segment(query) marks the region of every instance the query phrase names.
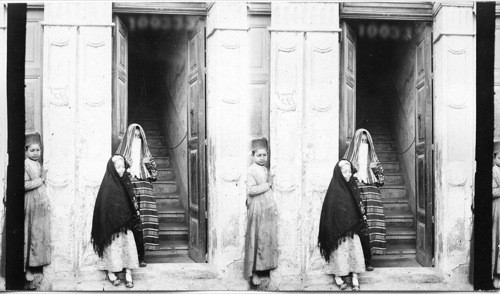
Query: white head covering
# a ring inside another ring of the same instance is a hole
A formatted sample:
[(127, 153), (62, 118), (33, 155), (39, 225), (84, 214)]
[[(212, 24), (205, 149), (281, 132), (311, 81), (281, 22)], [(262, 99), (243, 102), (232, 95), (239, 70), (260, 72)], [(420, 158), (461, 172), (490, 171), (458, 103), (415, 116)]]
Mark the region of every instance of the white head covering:
[(368, 167), (368, 143), (362, 143), (359, 145), (358, 164), (359, 162), (358, 180), (361, 182), (368, 183), (368, 173), (367, 175)]

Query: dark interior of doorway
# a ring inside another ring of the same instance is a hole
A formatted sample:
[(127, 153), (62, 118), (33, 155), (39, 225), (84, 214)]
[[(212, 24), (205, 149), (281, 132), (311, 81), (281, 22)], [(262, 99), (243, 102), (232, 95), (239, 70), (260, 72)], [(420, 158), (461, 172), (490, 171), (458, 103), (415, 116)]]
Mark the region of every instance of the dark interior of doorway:
[(364, 22), (360, 21), (349, 23), (357, 38), (356, 128), (366, 128), (372, 136), (377, 154), (385, 172), (385, 185), (380, 188), (386, 224), (387, 255), (374, 255), (372, 264), (376, 267), (417, 267), (421, 266), (416, 260), (416, 245), (417, 239), (415, 217), (415, 152), (411, 142), (415, 135), (415, 98), (414, 91), (415, 55), (412, 31), (415, 22), (375, 21)]
[[(180, 31), (173, 28), (163, 29), (153, 29), (149, 26), (139, 27), (132, 27), (129, 19), (133, 18), (136, 22), (138, 17), (134, 15), (123, 15), (123, 20), (129, 29), (128, 118), (128, 123), (138, 123), (143, 127), (146, 134), (148, 145), (158, 167), (158, 179), (153, 184), (157, 207), (159, 227), (159, 250), (145, 252), (145, 263), (190, 263), (194, 262), (188, 255), (188, 241), (189, 231), (185, 207), (186, 199), (186, 191), (182, 191), (180, 180), (188, 172), (173, 164), (175, 154), (171, 148), (179, 142), (170, 142), (168, 134), (181, 124), (181, 120), (167, 120), (168, 107), (172, 107), (172, 97), (178, 89), (169, 89), (166, 82), (167, 71), (171, 69), (168, 63), (173, 60), (167, 56), (167, 48), (185, 46), (179, 37)], [(186, 149), (186, 144), (176, 147)]]

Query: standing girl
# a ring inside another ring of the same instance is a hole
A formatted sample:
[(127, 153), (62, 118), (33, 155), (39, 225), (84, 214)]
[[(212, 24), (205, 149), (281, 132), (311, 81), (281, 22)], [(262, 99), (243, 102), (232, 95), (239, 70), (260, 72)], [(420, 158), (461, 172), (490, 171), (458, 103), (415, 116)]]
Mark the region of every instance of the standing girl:
[(495, 142), (494, 147), (494, 162), (492, 170), (493, 171), (492, 192), (493, 199), (492, 208), (492, 216), (493, 220), (492, 233), (492, 275), (494, 286), (496, 289), (500, 288), (500, 142)]
[[(129, 126), (115, 154), (123, 156), (130, 165), (130, 173), (132, 180), (134, 192), (138, 200), (141, 219), (143, 227), (143, 248), (146, 250), (157, 250), (159, 247), (159, 223), (158, 218), (157, 205), (154, 193), (152, 182), (156, 180), (157, 172), (156, 165), (148, 147), (145, 133), (140, 125), (132, 122)], [(142, 254), (139, 255), (141, 266), (146, 266)]]
[(139, 260), (134, 235), (134, 230), (140, 230), (140, 218), (136, 206), (135, 199), (129, 177), (126, 171), (126, 164), (123, 156), (115, 155), (108, 161), (105, 175), (104, 176), (95, 202), (91, 235), (91, 241), (96, 252), (103, 262), (103, 270), (108, 271), (108, 279), (113, 285), (118, 286), (120, 282), (115, 273), (126, 269), (126, 287), (131, 288), (134, 286), (132, 281), (131, 270), (139, 267)]
[(252, 156), (253, 164), (247, 169), (247, 229), (245, 239), (245, 249), (244, 272), (245, 278), (249, 278), (254, 285), (261, 285), (260, 275), (262, 276), (265, 272), (277, 268), (278, 264), (277, 239), (277, 210), (273, 195), (272, 184), (273, 186), (273, 175), (270, 174), (266, 166), (267, 160), (268, 146), (266, 138), (258, 139), (252, 141)]
[[(366, 210), (366, 214), (369, 231), (369, 243), (362, 238), (366, 261), (367, 270), (374, 270), (371, 266), (371, 254), (386, 254), (386, 228), (384, 210), (380, 191), (378, 187), (384, 185), (384, 171), (376, 154), (373, 142), (370, 133), (365, 129), (358, 129), (355, 134), (343, 158), (350, 161), (354, 166), (357, 171), (357, 178), (359, 182), (360, 195)], [(372, 252), (369, 257), (367, 252), (369, 252), (369, 246)]]
[(360, 289), (358, 274), (365, 272), (365, 264), (362, 246), (359, 235), (365, 234), (366, 229), (366, 221), (364, 220), (359, 193), (357, 186), (352, 175), (353, 168), (350, 162), (346, 160), (342, 160), (335, 166), (332, 179), (329, 186), (323, 203), (320, 220), (318, 243), (321, 255), (326, 261), (331, 263), (335, 277), (335, 282), (342, 291), (348, 287), (343, 278), (352, 274), (352, 286), (355, 291)]
[(34, 281), (33, 272), (43, 270), (43, 266), (49, 265), (51, 261), (51, 254), (50, 221), (49, 216), (50, 212), (50, 208), (45, 185), (47, 171), (43, 170), (42, 166), (38, 161), (41, 154), (41, 142), (39, 133), (26, 135), (25, 147), (26, 157), (24, 164), (25, 171), (24, 178), (25, 183), (24, 228), (24, 255), (25, 277), (28, 282)]

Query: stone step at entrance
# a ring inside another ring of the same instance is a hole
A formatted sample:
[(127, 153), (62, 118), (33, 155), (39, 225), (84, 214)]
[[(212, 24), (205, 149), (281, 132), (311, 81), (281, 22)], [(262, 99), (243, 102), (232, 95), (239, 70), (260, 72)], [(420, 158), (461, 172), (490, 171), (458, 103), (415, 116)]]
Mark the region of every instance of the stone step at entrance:
[(147, 140), (149, 148), (157, 166), (158, 176), (157, 180), (153, 183), (153, 187), (157, 205), (159, 224), (159, 250), (155, 251), (146, 251), (145, 261), (150, 264), (163, 263), (195, 263), (188, 256), (188, 227), (186, 223), (186, 212), (181, 202), (178, 187), (177, 176), (171, 164), (167, 140), (162, 135), (157, 117), (156, 110), (149, 108), (143, 108), (135, 115), (134, 120), (143, 127)]

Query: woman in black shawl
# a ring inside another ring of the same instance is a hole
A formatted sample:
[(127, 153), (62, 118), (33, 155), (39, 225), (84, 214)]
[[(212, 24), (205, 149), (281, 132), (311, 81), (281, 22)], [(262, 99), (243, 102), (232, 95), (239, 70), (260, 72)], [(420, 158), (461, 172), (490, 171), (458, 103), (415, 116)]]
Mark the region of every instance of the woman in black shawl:
[(114, 273), (126, 269), (126, 287), (133, 288), (131, 269), (135, 269), (139, 267), (139, 261), (136, 243), (134, 237), (134, 231), (140, 231), (140, 219), (128, 173), (126, 170), (126, 163), (123, 157), (119, 155), (115, 155), (108, 161), (106, 171), (99, 189), (94, 210), (91, 237), (91, 241), (96, 252), (103, 261), (103, 270), (108, 271), (108, 278), (113, 285), (117, 286), (121, 283)]
[(359, 235), (364, 234), (366, 230), (366, 223), (364, 219), (358, 188), (352, 176), (354, 170), (351, 163), (346, 160), (341, 160), (335, 165), (333, 176), (327, 191), (322, 208), (320, 221), (318, 243), (321, 255), (324, 259), (332, 265), (335, 278), (335, 282), (342, 291), (348, 287), (342, 277), (352, 274), (352, 284), (353, 290), (359, 290), (358, 274), (365, 272), (365, 268), (364, 257)]

